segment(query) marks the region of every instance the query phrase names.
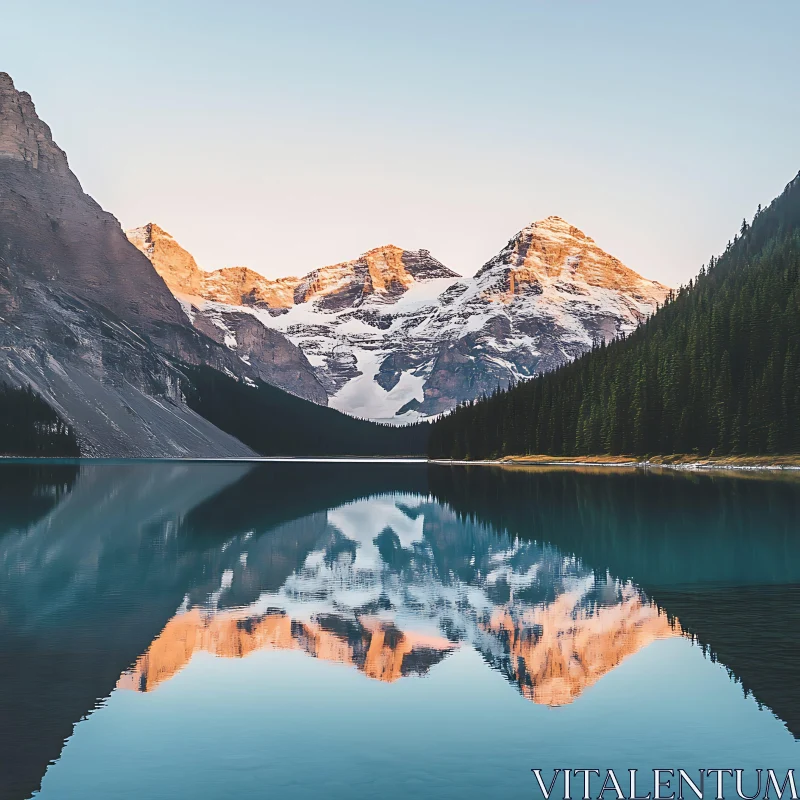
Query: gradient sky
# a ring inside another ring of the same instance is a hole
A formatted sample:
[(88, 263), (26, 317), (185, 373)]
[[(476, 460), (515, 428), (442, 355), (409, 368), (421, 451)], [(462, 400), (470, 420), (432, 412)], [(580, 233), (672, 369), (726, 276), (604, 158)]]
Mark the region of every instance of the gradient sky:
[(4, 0), (0, 67), (31, 95), (87, 191), (129, 228), (153, 220), (172, 233), (207, 269), (242, 263), (273, 277), (304, 272), (390, 242), (409, 248), (426, 248), (454, 270), (470, 275), (525, 224), (550, 214), (561, 215), (640, 273), (673, 285), (687, 281), (712, 254), (718, 253), (759, 203), (767, 204), (800, 169), (800, 47), (800, 1), (713, 1), (448, 0), (237, 2)]

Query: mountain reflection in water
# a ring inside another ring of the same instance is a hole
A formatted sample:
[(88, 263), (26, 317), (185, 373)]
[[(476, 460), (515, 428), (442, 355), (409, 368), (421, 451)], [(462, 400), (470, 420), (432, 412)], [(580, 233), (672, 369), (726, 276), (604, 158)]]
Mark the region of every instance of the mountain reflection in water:
[(29, 797), (78, 721), (104, 701), (115, 687), (150, 693), (178, 674), (199, 652), (239, 659), (257, 651), (292, 650), (354, 669), (371, 679), (390, 682), (426, 675), (457, 651), (469, 647), (532, 703), (557, 706), (578, 702), (582, 692), (654, 640), (687, 635), (694, 639), (796, 734), (800, 733), (800, 654), (783, 626), (800, 617), (800, 547), (796, 530), (800, 500), (797, 482), (736, 477), (598, 471), (497, 469), (398, 464), (198, 464), (166, 463), (43, 467), (14, 463), (0, 465), (10, 491), (0, 513), (0, 798)]
[[(292, 572), (277, 591), (263, 591), (252, 605), (229, 609), (229, 597), (243, 596), (239, 586), (259, 584), (260, 557), (251, 558), (249, 537), (225, 542), (239, 553), (238, 560), (222, 576), (220, 585), (196, 606), (188, 600), (118, 685), (148, 691), (178, 672), (199, 649), (224, 657), (242, 657), (260, 649), (295, 649), (324, 660), (350, 664), (371, 678), (390, 682), (405, 676), (424, 674), (460, 644), (472, 646), (534, 702), (556, 705), (568, 703), (627, 656), (656, 639), (671, 636), (681, 631), (631, 584), (598, 575), (550, 546), (513, 538), (484, 525), (462, 520), (446, 506), (428, 497), (384, 494), (331, 509), (319, 522), (318, 539), (310, 545), (302, 566)], [(308, 529), (308, 519), (285, 525), (280, 535), (296, 543)]]

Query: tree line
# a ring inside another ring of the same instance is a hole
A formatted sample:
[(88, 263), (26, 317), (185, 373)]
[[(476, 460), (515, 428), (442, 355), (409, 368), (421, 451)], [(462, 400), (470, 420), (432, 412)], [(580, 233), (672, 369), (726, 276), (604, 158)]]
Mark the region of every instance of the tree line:
[(80, 457), (80, 450), (74, 430), (52, 407), (29, 387), (19, 388), (0, 384), (0, 454), (9, 456), (32, 457)]
[(576, 360), (553, 371), (457, 408), (432, 426), (428, 454), (434, 458), (482, 459), (515, 454), (585, 455), (594, 454), (737, 454), (800, 453), (800, 174), (767, 209), (758, 209), (751, 224), (745, 221), (722, 255), (712, 259), (689, 284), (670, 294), (664, 305), (630, 335), (597, 345)]

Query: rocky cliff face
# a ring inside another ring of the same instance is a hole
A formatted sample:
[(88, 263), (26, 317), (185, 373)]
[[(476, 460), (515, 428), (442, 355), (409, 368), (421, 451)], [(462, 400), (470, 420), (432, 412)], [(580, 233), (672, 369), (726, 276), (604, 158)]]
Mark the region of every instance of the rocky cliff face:
[[(669, 289), (634, 272), (603, 250), (584, 233), (558, 217), (551, 217), (524, 228), (471, 279), (462, 279), (423, 250), (410, 252), (392, 245), (371, 250), (354, 260), (318, 269), (303, 277), (271, 281), (243, 268), (204, 273), (194, 307), (224, 324), (236, 314), (249, 313), (269, 328), (282, 332), (304, 351), (335, 408), (363, 417), (401, 423), (442, 413), (465, 401), (556, 367), (588, 350), (594, 343), (633, 329), (663, 302)], [(177, 294), (198, 282), (191, 269), (184, 268), (188, 254), (164, 264), (156, 254), (152, 262)], [(135, 243), (141, 237), (137, 230), (129, 234)]]
[(7, 73), (0, 73), (0, 113), (2, 113), (3, 125), (0, 129), (0, 158), (8, 159), (28, 165), (42, 173), (58, 176), (73, 182), (77, 182), (69, 168), (66, 154), (54, 142), (49, 128), (37, 115), (30, 95), (26, 92), (17, 92), (11, 78)]
[(72, 422), (85, 455), (243, 455), (251, 451), (198, 417), (181, 402), (178, 373), (171, 358), (175, 357), (198, 361), (209, 356), (205, 339), (188, 325), (180, 306), (148, 262), (127, 241), (117, 221), (84, 193), (69, 167), (65, 153), (54, 143), (49, 127), (39, 119), (29, 95), (16, 90), (9, 76), (0, 72), (0, 371), (0, 380), (18, 385), (30, 384), (64, 416)]
[[(84, 192), (46, 124), (38, 118), (29, 94), (17, 91), (9, 75), (0, 72), (0, 323), (0, 381), (33, 387), (74, 425), (84, 455), (135, 456), (195, 455), (200, 456), (248, 455), (251, 451), (192, 412), (181, 400), (179, 363), (205, 364), (240, 375), (270, 379), (274, 365), (277, 375), (305, 367), (311, 388), (307, 395), (319, 403), (326, 398), (300, 351), (279, 333), (258, 331), (259, 350), (267, 355), (254, 365), (191, 325), (184, 310), (146, 257), (130, 244), (116, 219)], [(181, 264), (182, 272), (190, 271), (190, 264)]]
[(166, 289), (164, 282), (127, 242), (115, 218), (100, 208), (94, 200), (83, 192), (77, 179), (70, 170), (64, 152), (54, 143), (49, 127), (39, 119), (28, 94), (16, 91), (9, 75), (0, 72), (0, 255), (6, 263), (6, 273), (11, 278), (36, 280), (52, 291), (66, 292), (90, 304), (101, 305), (122, 321), (159, 343), (178, 347), (186, 330), (179, 305)]

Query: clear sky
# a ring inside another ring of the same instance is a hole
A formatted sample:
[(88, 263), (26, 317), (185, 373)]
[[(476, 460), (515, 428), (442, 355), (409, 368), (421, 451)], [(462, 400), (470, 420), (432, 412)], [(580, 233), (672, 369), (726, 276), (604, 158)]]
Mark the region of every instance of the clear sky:
[(800, 2), (796, 0), (701, 0), (657, 2), (642, 0), (325, 0), (239, 1), (3, 0), (0, 67), (31, 95), (88, 192), (129, 227), (153, 220), (172, 233), (207, 269), (242, 263), (271, 276), (300, 274), (389, 242), (408, 248), (426, 248), (454, 270), (470, 275), (527, 222), (552, 214), (562, 215), (635, 270), (673, 285), (687, 281), (710, 255), (718, 253), (759, 203), (768, 203), (800, 169)]

